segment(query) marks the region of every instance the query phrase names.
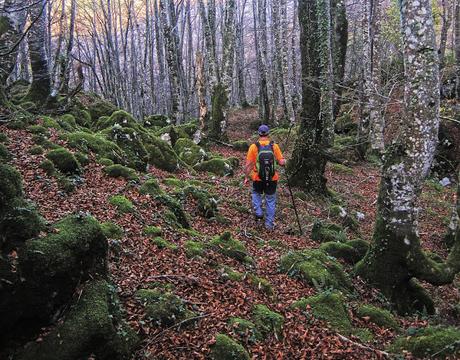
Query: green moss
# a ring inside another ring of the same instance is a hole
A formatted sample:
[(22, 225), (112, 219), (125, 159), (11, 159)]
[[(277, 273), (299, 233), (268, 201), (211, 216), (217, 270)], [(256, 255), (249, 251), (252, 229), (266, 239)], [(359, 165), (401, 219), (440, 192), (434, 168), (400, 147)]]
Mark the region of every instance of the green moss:
[(362, 318), (368, 317), (370, 321), (377, 325), (381, 327), (393, 329), (398, 329), (398, 324), (394, 316), (387, 310), (382, 309), (371, 305), (361, 305), (357, 310), (357, 315)]
[(0, 143), (0, 160), (3, 161), (9, 161), (11, 159), (11, 155), (9, 151), (8, 150), (5, 145)]
[(96, 99), (96, 101), (95, 101), (88, 106), (89, 113), (92, 121), (93, 123), (97, 121), (100, 117), (105, 116), (111, 116), (113, 112), (117, 111), (117, 107), (116, 107), (111, 103), (110, 102), (103, 99)]
[(270, 310), (267, 306), (262, 304), (258, 304), (253, 307), (251, 319), (252, 319), (258, 331), (264, 339), (272, 334), (278, 339), (282, 337), (284, 321), (284, 317), (280, 314)]
[(81, 127), (88, 128), (91, 126), (92, 121), (90, 113), (84, 106), (74, 106), (70, 113), (74, 116), (75, 119), (77, 124), (81, 126)]
[(162, 230), (160, 227), (156, 226), (148, 226), (144, 228), (143, 231), (144, 234), (150, 236), (161, 236), (162, 234)]
[(247, 251), (243, 243), (233, 238), (230, 232), (225, 232), (220, 236), (215, 237), (210, 243), (213, 248), (224, 255), (237, 260), (241, 262), (251, 262), (253, 261), (249, 256)]
[(158, 289), (142, 289), (136, 292), (136, 297), (144, 304), (146, 313), (149, 319), (155, 324), (159, 326), (171, 326), (178, 322), (193, 318), (197, 315), (193, 312), (187, 309), (186, 304), (183, 299), (170, 292), (164, 292)]
[(389, 350), (392, 352), (401, 352), (404, 350), (409, 351), (416, 357), (422, 358), (435, 356), (435, 358), (445, 358), (450, 355), (456, 355), (460, 354), (460, 349), (459, 345), (460, 341), (460, 329), (453, 327), (429, 327), (416, 331), (416, 333), (409, 336), (406, 335), (399, 338), (390, 346)]
[(54, 174), (56, 170), (52, 161), (45, 159), (40, 163), (39, 167), (44, 170), (46, 174), (50, 176)]
[(247, 141), (243, 140), (240, 140), (233, 142), (232, 145), (234, 149), (240, 151), (245, 152), (249, 149), (249, 145)]
[(293, 277), (301, 279), (310, 285), (324, 287), (332, 287), (338, 289), (346, 289), (351, 288), (351, 281), (345, 273), (341, 264), (321, 251), (308, 249), (303, 251), (292, 251), (281, 257), (280, 262), (280, 271)]
[(198, 211), (200, 215), (206, 218), (212, 218), (217, 216), (218, 210), (218, 201), (217, 196), (212, 195), (208, 191), (197, 188), (193, 186), (186, 186), (183, 190), (183, 192), (186, 196), (189, 195), (197, 202)]
[(90, 281), (83, 289), (80, 296), (73, 303), (63, 322), (58, 324), (56, 328), (44, 337), (42, 342), (29, 343), (19, 354), (17, 358), (21, 360), (59, 360), (85, 358), (90, 354), (94, 354), (97, 358), (106, 359), (124, 359), (130, 357), (138, 341), (137, 335), (121, 317), (119, 301), (112, 287), (105, 280)]
[(228, 266), (225, 265), (221, 267), (220, 272), (221, 276), (223, 279), (227, 279), (233, 281), (241, 281), (243, 278), (243, 274), (239, 272)]
[(171, 120), (166, 116), (165, 115), (155, 114), (156, 115), (151, 115), (144, 119), (144, 126), (147, 127), (161, 127), (159, 128), (165, 127), (171, 124)]
[[(21, 102), (19, 105), (23, 110), (34, 113), (35, 112), (38, 110), (37, 105), (32, 101), (24, 101), (26, 102)], [(25, 99), (31, 98), (27, 95)]]
[(133, 181), (139, 180), (135, 170), (124, 166), (119, 164), (115, 164), (113, 165), (105, 166), (104, 171), (108, 176), (113, 177), (121, 177), (126, 179), (127, 180), (135, 180)]
[(369, 248), (369, 244), (367, 241), (360, 239), (354, 239), (346, 242), (346, 244), (352, 247), (357, 251), (359, 258), (363, 258), (366, 254)]
[(123, 110), (118, 110), (113, 112), (109, 117), (105, 116), (100, 117), (97, 122), (95, 128), (99, 130), (110, 128), (115, 126), (118, 127), (123, 127), (135, 129), (139, 129), (140, 124), (136, 121), (132, 115)]
[(164, 141), (157, 137), (150, 136), (148, 142), (145, 146), (146, 150), (148, 154), (148, 163), (160, 169), (167, 171), (172, 172), (176, 171), (179, 167), (179, 159), (177, 155), (168, 143)]
[(10, 201), (15, 198), (23, 196), (23, 192), (21, 175), (19, 173), (15, 168), (6, 164), (0, 163), (0, 209), (4, 206)]
[(167, 185), (167, 186), (179, 188), (185, 187), (187, 183), (181, 180), (174, 177), (169, 177), (162, 180), (163, 184)]
[(9, 142), (9, 138), (8, 137), (5, 133), (1, 132), (0, 135), (0, 143), (7, 143)]
[(156, 237), (154, 238), (150, 241), (158, 247), (158, 248), (163, 249), (177, 250), (178, 248), (178, 246), (177, 245), (170, 242), (161, 237)]
[(87, 166), (90, 162), (90, 161), (89, 157), (85, 154), (80, 152), (76, 152), (74, 155), (76, 159), (81, 166)]
[(99, 164), (105, 166), (105, 167), (113, 165), (115, 163), (110, 159), (104, 158), (100, 158), (98, 161)]
[(332, 328), (345, 333), (348, 334), (352, 329), (351, 323), (346, 309), (344, 303), (344, 298), (342, 294), (337, 292), (325, 292), (311, 297), (303, 298), (295, 302), (292, 306), (294, 308), (299, 308), (306, 311), (308, 306), (311, 312), (316, 318), (327, 321)]
[(42, 121), (43, 127), (48, 128), (61, 129), (61, 127), (57, 121), (49, 117), (45, 116), (43, 118), (42, 116)]
[(189, 240), (185, 242), (184, 246), (187, 257), (194, 257), (198, 256), (202, 257), (204, 255), (205, 251), (205, 243)]
[(134, 206), (131, 201), (124, 196), (122, 195), (116, 195), (109, 198), (109, 203), (114, 206), (115, 206), (120, 213), (126, 213), (133, 212), (134, 210)]
[(250, 282), (253, 287), (271, 297), (275, 294), (272, 286), (270, 282), (266, 279), (253, 274), (248, 274), (248, 278)]
[(39, 145), (34, 145), (36, 146), (32, 146), (29, 150), (29, 153), (32, 155), (40, 155), (44, 153), (44, 151), (43, 147)]
[(0, 36), (4, 35), (7, 31), (8, 32), (11, 28), (8, 18), (5, 16), (0, 16)]
[(27, 129), (28, 131), (33, 134), (39, 134), (43, 135), (47, 137), (50, 135), (48, 129), (41, 125), (31, 125), (27, 127)]
[(254, 343), (258, 341), (263, 339), (263, 337), (257, 329), (254, 323), (248, 320), (236, 317), (234, 317), (229, 319), (229, 325), (234, 333), (243, 339), (249, 342)]
[(57, 120), (58, 124), (64, 129), (68, 131), (73, 131), (76, 129), (77, 125), (75, 118), (72, 114), (64, 114)]
[(355, 336), (359, 338), (362, 342), (370, 342), (374, 340), (374, 337), (373, 332), (366, 328), (354, 328), (351, 333)]
[(325, 223), (320, 221), (316, 221), (313, 226), (311, 236), (312, 240), (319, 242), (347, 242), (347, 237), (343, 230), (340, 226), (333, 223)]
[(122, 238), (124, 234), (124, 230), (121, 227), (114, 223), (110, 222), (105, 222), (101, 224), (101, 228), (104, 235), (109, 239), (117, 239), (117, 240)]
[(143, 195), (148, 195), (146, 194), (153, 196), (161, 195), (164, 193), (163, 192), (160, 187), (158, 181), (155, 179), (147, 179), (142, 185), (139, 189), (139, 193)]
[(353, 174), (353, 169), (342, 164), (332, 164), (331, 167), (334, 172), (338, 173), (349, 174)]
[(217, 158), (213, 158), (215, 159), (208, 160), (194, 166), (194, 169), (201, 172), (209, 172), (216, 175), (221, 176), (229, 176), (233, 175), (233, 168), (228, 162), (223, 159)]
[(162, 194), (164, 195), (159, 195), (154, 198), (159, 201), (165, 205), (174, 215), (176, 219), (181, 226), (185, 228), (190, 228), (190, 225), (188, 217), (181, 204), (181, 203), (172, 197), (166, 194)]
[(217, 334), (215, 339), (216, 341), (211, 347), (210, 358), (214, 360), (249, 360), (250, 356), (243, 346), (232, 339), (226, 335), (222, 334)]
[(77, 131), (79, 132), (70, 133), (65, 136), (69, 146), (77, 149), (84, 152), (92, 151), (100, 157), (103, 158), (107, 158), (117, 162), (121, 163), (125, 161), (126, 155), (121, 149), (118, 145), (99, 134), (92, 134), (81, 131)]
[(353, 264), (357, 263), (362, 257), (355, 248), (351, 246), (346, 243), (331, 242), (328, 242), (321, 244), (320, 249), (329, 255), (338, 259), (342, 259), (348, 263)]
[(60, 171), (66, 174), (77, 174), (81, 172), (80, 165), (73, 154), (64, 148), (55, 149), (50, 151), (45, 157), (52, 161), (55, 167)]
[(208, 156), (205, 150), (196, 144), (191, 140), (187, 138), (181, 138), (176, 141), (174, 146), (174, 150), (181, 160), (188, 164), (188, 165), (193, 166), (207, 160)]

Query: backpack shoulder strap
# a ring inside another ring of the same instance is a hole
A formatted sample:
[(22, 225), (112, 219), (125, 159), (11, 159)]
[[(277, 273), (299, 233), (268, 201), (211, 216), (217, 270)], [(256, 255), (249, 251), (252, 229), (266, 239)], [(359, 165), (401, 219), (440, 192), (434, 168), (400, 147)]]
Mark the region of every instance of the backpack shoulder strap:
[(255, 142), (255, 144), (256, 146), (258, 151), (260, 151), (260, 149), (261, 145), (259, 141)]

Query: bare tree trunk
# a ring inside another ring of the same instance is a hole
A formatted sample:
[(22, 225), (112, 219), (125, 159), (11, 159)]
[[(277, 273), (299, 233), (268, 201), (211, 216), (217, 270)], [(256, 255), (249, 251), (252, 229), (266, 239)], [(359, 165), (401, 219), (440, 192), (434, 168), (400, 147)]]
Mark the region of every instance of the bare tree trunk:
[(345, 0), (333, 0), (331, 3), (331, 10), (333, 34), (332, 48), (334, 67), (334, 73), (336, 100), (334, 106), (334, 119), (338, 116), (342, 101), (341, 97), (343, 92), (346, 59), (347, 55), (348, 35), (348, 23)]
[(30, 20), (33, 22), (33, 26), (31, 27), (28, 39), (29, 49), (32, 71), (32, 83), (28, 93), (25, 99), (35, 102), (40, 105), (44, 105), (48, 101), (51, 94), (51, 83), (48, 57), (46, 51), (46, 43), (47, 25), (44, 13), (48, 1), (44, 0), (38, 1), (30, 0), (29, 5)]
[(460, 0), (456, 0), (455, 11), (455, 41), (454, 45), (456, 65), (456, 95), (457, 99), (460, 99)]
[(62, 93), (67, 94), (69, 91), (70, 72), (72, 67), (72, 52), (74, 44), (74, 34), (75, 28), (76, 8), (77, 4), (76, 0), (71, 0), (71, 10), (69, 30), (69, 37), (63, 63), (64, 65), (61, 71), (61, 77), (62, 81), (61, 90)]
[(440, 39), (439, 46), (439, 53), (440, 69), (443, 69), (445, 65), (445, 56), (447, 40), (449, 30), (451, 25), (452, 13), (452, 9), (453, 5), (451, 0), (441, 0), (442, 13), (441, 16), (442, 22)]
[(202, 54), (199, 52), (197, 52), (196, 57), (196, 64), (197, 78), (196, 80), (198, 97), (200, 129), (205, 132), (208, 122), (208, 108), (206, 98), (206, 88), (205, 73), (204, 60)]
[(240, 10), (239, 18), (236, 23), (235, 27), (236, 39), (236, 72), (238, 88), (238, 105), (244, 108), (249, 105), (247, 99), (245, 87), (245, 80), (244, 76), (245, 66), (245, 60), (244, 37), (244, 18), (246, 2), (248, 0), (243, 0), (243, 3)]
[(377, 215), (372, 246), (366, 256), (357, 266), (357, 273), (377, 286), (394, 304), (400, 313), (409, 313), (415, 310), (426, 310), (430, 313), (434, 312), (433, 303), (418, 281), (426, 281), (437, 286), (452, 282), (456, 273), (460, 271), (460, 240), (459, 236), (446, 262), (437, 262), (431, 259), (422, 251), (418, 231), (418, 200), (422, 184), (430, 169), (437, 145), (439, 121), (439, 66), (430, 0), (404, 0), (400, 2), (401, 30), (404, 42), (404, 63), (406, 80), (404, 98), (405, 109), (402, 115), (403, 127), (397, 142), (388, 149), (385, 158), (377, 208)]
[(295, 121), (295, 116), (292, 99), (292, 86), (291, 79), (289, 75), (288, 49), (288, 45), (287, 41), (290, 36), (294, 37), (293, 31), (290, 35), (289, 32), (287, 14), (287, 4), (286, 0), (281, 0), (280, 8), (281, 12), (280, 16), (281, 20), (281, 40), (282, 62), (282, 71), (283, 93), (284, 100), (286, 111), (286, 117), (290, 124), (293, 124)]

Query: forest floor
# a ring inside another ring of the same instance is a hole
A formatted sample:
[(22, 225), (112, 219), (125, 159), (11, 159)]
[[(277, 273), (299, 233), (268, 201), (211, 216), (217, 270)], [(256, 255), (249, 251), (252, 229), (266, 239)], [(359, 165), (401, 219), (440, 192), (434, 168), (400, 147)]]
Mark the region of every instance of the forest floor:
[[(294, 188), (294, 194), (304, 232), (302, 236), (296, 235), (296, 221), (286, 182), (280, 182), (275, 231), (268, 232), (256, 225), (250, 212), (250, 187), (243, 185), (243, 166), (231, 177), (214, 177), (204, 174), (193, 175), (194, 179), (206, 184), (219, 199), (219, 213), (226, 219), (226, 223), (206, 219), (197, 215), (193, 202), (187, 201), (186, 206), (194, 232), (175, 230), (166, 224), (163, 214), (163, 206), (148, 195), (140, 195), (137, 186), (122, 179), (108, 177), (102, 170), (103, 166), (93, 161), (84, 168), (84, 182), (69, 194), (62, 191), (53, 177), (48, 177), (38, 165), (45, 159), (44, 155), (31, 155), (28, 151), (34, 145), (31, 134), (24, 130), (12, 130), (2, 126), (0, 130), (7, 134), (10, 140), (8, 147), (14, 158), (13, 163), (23, 175), (26, 196), (34, 201), (47, 221), (53, 222), (75, 212), (89, 212), (101, 222), (112, 221), (124, 229), (124, 235), (119, 245), (111, 241), (110, 270), (127, 313), (126, 318), (143, 339), (134, 358), (182, 359), (205, 358), (217, 333), (234, 334), (234, 329), (227, 323), (230, 317), (249, 318), (253, 304), (263, 304), (283, 315), (285, 320), (281, 337), (269, 336), (266, 340), (253, 343), (247, 339), (241, 341), (255, 359), (286, 359), (315, 358), (344, 359), (382, 358), (386, 346), (399, 334), (393, 330), (381, 328), (356, 315), (356, 306), (366, 303), (382, 306), (381, 295), (358, 278), (353, 278), (354, 291), (348, 304), (348, 311), (354, 328), (371, 329), (371, 338), (367, 342), (354, 335), (343, 336), (329, 327), (327, 323), (311, 316), (308, 312), (290, 308), (291, 304), (301, 298), (318, 293), (319, 289), (280, 272), (278, 268), (280, 257), (292, 249), (316, 248), (321, 245), (311, 240), (310, 233), (315, 219), (334, 220), (330, 212), (332, 200), (306, 197)], [(349, 213), (359, 212), (364, 215), (357, 231), (347, 230), (348, 238), (371, 239), (375, 217), (377, 193), (380, 178), (378, 166), (368, 163), (358, 163), (347, 167), (329, 164), (326, 172), (327, 184)], [(447, 252), (441, 240), (447, 227), (454, 198), (454, 186), (442, 187), (430, 179), (425, 185), (421, 200), (420, 234), (425, 248), (444, 256)], [(135, 296), (137, 290), (150, 287), (157, 282), (174, 285), (174, 290), (199, 317), (194, 323), (164, 328), (147, 321), (143, 306)], [(454, 312), (454, 305), (460, 302), (458, 280), (457, 284), (435, 287), (424, 284), (435, 300), (438, 311), (437, 316), (428, 318), (424, 315), (397, 318), (401, 328), (422, 327), (429, 321), (460, 326), (459, 317)], [(244, 243), (254, 261), (253, 265), (246, 265), (211, 250), (201, 257), (188, 258), (183, 245), (189, 239), (206, 241), (229, 230), (234, 237)], [(249, 139), (253, 134), (247, 125), (258, 116), (253, 109), (235, 111), (230, 122), (229, 133), (232, 140)], [(177, 250), (159, 249), (143, 231), (148, 224), (163, 228), (163, 238), (178, 246)], [(121, 215), (107, 200), (114, 194), (123, 194), (135, 204), (135, 212)], [(243, 165), (245, 153), (222, 145), (210, 149), (225, 156), (236, 156)], [(268, 294), (250, 282), (249, 273), (268, 280), (274, 293)], [(160, 180), (161, 188), (173, 193), (176, 189), (163, 183), (172, 174), (151, 168), (150, 175)], [(223, 276), (222, 265), (228, 266), (244, 275), (241, 281), (231, 281)], [(190, 180), (192, 175), (185, 171), (174, 175), (179, 179)], [(50, 140), (61, 145), (67, 145), (53, 133)], [(351, 274), (352, 267), (344, 263), (345, 269)]]

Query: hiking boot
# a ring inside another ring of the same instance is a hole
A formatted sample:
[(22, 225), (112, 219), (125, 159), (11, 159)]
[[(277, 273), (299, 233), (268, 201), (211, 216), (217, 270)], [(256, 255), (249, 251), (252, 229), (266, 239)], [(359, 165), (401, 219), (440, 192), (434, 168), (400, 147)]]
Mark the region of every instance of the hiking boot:
[(262, 214), (262, 216), (256, 215), (255, 214), (254, 218), (256, 222), (259, 222), (263, 220), (264, 218)]

